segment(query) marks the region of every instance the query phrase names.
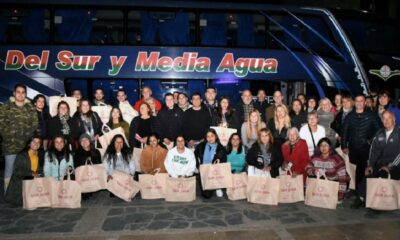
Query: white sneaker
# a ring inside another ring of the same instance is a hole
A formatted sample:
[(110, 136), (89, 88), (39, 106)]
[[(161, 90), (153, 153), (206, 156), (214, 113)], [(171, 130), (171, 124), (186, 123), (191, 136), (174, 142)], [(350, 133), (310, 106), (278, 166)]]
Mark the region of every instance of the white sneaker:
[(216, 193), (217, 197), (223, 197), (223, 191), (221, 189), (217, 189), (219, 190), (216, 190)]

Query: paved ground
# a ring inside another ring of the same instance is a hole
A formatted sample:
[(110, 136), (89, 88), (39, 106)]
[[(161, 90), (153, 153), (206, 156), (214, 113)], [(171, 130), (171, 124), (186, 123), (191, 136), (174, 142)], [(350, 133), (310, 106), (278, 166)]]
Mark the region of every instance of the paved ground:
[(209, 200), (204, 200), (199, 197), (194, 203), (168, 203), (161, 200), (142, 200), (137, 196), (130, 204), (116, 198), (110, 198), (108, 192), (99, 192), (91, 199), (83, 201), (81, 209), (41, 209), (33, 211), (28, 211), (0, 202), (0, 239), (57, 239), (61, 238), (74, 239), (183, 239), (187, 240), (208, 239), (313, 239), (384, 239), (400, 239), (400, 211), (388, 212), (381, 213), (365, 209), (355, 210), (349, 208), (350, 200), (346, 201), (336, 210), (327, 210), (309, 207), (302, 203), (290, 204), (281, 204), (277, 207), (252, 204), (242, 201), (233, 202), (225, 198), (213, 198)]

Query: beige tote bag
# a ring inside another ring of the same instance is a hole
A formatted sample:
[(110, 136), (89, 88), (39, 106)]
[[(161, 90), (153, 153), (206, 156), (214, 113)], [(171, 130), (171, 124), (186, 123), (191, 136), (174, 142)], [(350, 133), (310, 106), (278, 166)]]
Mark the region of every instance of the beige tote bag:
[(297, 202), (304, 201), (304, 187), (303, 176), (304, 175), (300, 174), (293, 178), (291, 175), (291, 171), (290, 170), (290, 175), (287, 175), (279, 176), (280, 184), (279, 203), (293, 203)]
[(239, 174), (232, 174), (232, 181), (233, 187), (231, 188), (227, 188), (227, 195), (229, 200), (234, 200), (232, 201), (247, 199), (247, 186), (248, 178), (246, 173), (244, 172), (243, 172)]
[(279, 194), (280, 184), (280, 180), (276, 178), (272, 178), (269, 176), (248, 176), (247, 192), (247, 196), (248, 202), (259, 204), (270, 205), (278, 205)]
[(369, 208), (379, 210), (395, 210), (399, 208), (399, 199), (400, 195), (399, 188), (400, 181), (392, 180), (390, 178), (390, 173), (388, 179), (382, 178), (367, 178), (367, 186), (366, 203), (366, 207)]
[(67, 180), (59, 181), (57, 182), (56, 193), (56, 197), (57, 201), (51, 205), (54, 208), (80, 208), (81, 206), (81, 189), (79, 183), (70, 179), (70, 171), (67, 171)]
[(101, 145), (103, 149), (107, 149), (107, 148), (111, 142), (114, 136), (119, 134), (123, 136), (124, 139), (128, 146), (130, 146), (129, 145), (123, 130), (122, 127), (118, 127), (108, 132), (103, 134), (103, 135), (98, 138), (98, 140)]
[(218, 159), (215, 164), (201, 164), (200, 167), (200, 173), (202, 186), (204, 190), (212, 190), (226, 188), (231, 188), (233, 187), (232, 178), (231, 167), (230, 163), (219, 163)]
[(23, 208), (29, 210), (33, 210), (37, 208), (47, 207), (51, 207), (54, 201), (56, 201), (55, 194), (52, 194), (56, 191), (56, 187), (57, 181), (52, 177), (39, 177), (32, 180), (24, 180), (22, 184)]
[(169, 177), (167, 178), (166, 179), (166, 185), (165, 200), (168, 202), (191, 202), (195, 200), (196, 198), (196, 177), (182, 178), (173, 178)]
[(339, 182), (327, 180), (320, 179), (319, 173), (316, 178), (307, 178), (306, 183), (306, 193), (305, 204), (310, 206), (329, 209), (336, 209), (338, 201)]
[(130, 202), (135, 195), (139, 192), (140, 188), (138, 182), (134, 181), (132, 176), (123, 172), (117, 171), (113, 171), (112, 175), (113, 179), (112, 179), (107, 182), (107, 186), (106, 189), (110, 192), (112, 193), (119, 198), (127, 202)]
[(142, 199), (161, 199), (165, 198), (166, 188), (166, 182), (168, 177), (168, 173), (157, 173), (153, 175), (149, 174), (140, 174), (139, 177), (140, 192), (141, 192)]
[(103, 124), (107, 124), (110, 118), (110, 115), (112, 108), (111, 106), (104, 104), (105, 105), (97, 106), (92, 106), (91, 109), (92, 111), (96, 112), (99, 116)]
[[(75, 177), (76, 181), (80, 184), (82, 193), (86, 193), (100, 191), (98, 190), (106, 189), (107, 185), (107, 177), (105, 169), (103, 165), (104, 164), (92, 164), (92, 163), (89, 157), (86, 161), (85, 165), (79, 167), (75, 169)], [(87, 163), (89, 162), (90, 164)]]
[(337, 148), (336, 151), (344, 160), (345, 161), (346, 171), (350, 178), (349, 189), (355, 190), (356, 184), (355, 185), (356, 179), (356, 165), (351, 163), (350, 162), (348, 154), (344, 154), (341, 148)]
[(224, 147), (227, 146), (229, 139), (232, 134), (237, 132), (237, 129), (228, 128), (224, 127), (216, 127), (212, 126), (211, 128), (215, 130), (217, 134), (220, 141), (220, 142)]

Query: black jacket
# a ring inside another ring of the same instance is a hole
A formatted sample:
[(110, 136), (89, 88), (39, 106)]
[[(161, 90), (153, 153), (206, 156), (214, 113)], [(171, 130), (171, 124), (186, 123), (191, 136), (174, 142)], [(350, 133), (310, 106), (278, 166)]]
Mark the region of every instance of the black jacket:
[[(264, 164), (257, 161), (258, 156), (263, 154), (261, 150), (258, 142), (255, 142), (252, 146), (248, 151), (246, 155), (246, 161), (248, 165), (253, 166), (259, 169), (263, 169), (264, 168)], [(271, 160), (270, 164), (271, 168), (271, 177), (275, 177), (279, 175), (279, 166), (280, 168), (283, 162), (282, 154), (279, 146), (273, 146), (271, 156)]]
[(270, 119), (267, 125), (267, 128), (270, 130), (274, 140), (274, 145), (275, 145), (280, 148), (283, 143), (285, 143), (287, 135), (287, 129), (286, 127), (282, 129), (281, 129), (280, 133), (276, 128), (274, 118)]
[[(75, 152), (74, 157), (74, 168), (76, 168), (78, 167), (86, 164), (86, 161), (89, 157), (93, 164), (102, 164), (100, 152), (96, 149), (92, 149), (91, 151), (86, 151), (79, 147), (79, 149)], [(89, 161), (88, 164), (90, 164)]]
[[(239, 104), (237, 104), (235, 108), (236, 118), (238, 122), (238, 123), (240, 127), (243, 123), (245, 119), (244, 114), (244, 110), (243, 105), (245, 104), (241, 101), (240, 100)], [(251, 102), (250, 104), (253, 105), (253, 109), (254, 107), (253, 102), (252, 104)]]
[(44, 111), (41, 112), (37, 111), (38, 121), (39, 119), (39, 124), (38, 128), (35, 133), (36, 135), (40, 136), (42, 140), (45, 139), (47, 139), (47, 130), (49, 122), (49, 121), (51, 117), (49, 113)]
[[(238, 122), (235, 109), (231, 109), (231, 111), (230, 111), (225, 114), (225, 118), (227, 122), (229, 128), (237, 129), (238, 132), (240, 132), (241, 126)], [(216, 126), (217, 126), (222, 123), (222, 115), (218, 114), (218, 121)]]
[(185, 111), (183, 115), (183, 134), (186, 141), (195, 140), (199, 140), (203, 139), (207, 130), (211, 125), (212, 120), (207, 109), (203, 107), (202, 106), (200, 110), (195, 110), (191, 108)]
[(167, 107), (163, 107), (162, 110), (158, 113), (157, 118), (157, 122), (158, 132), (160, 136), (161, 140), (165, 138), (167, 138), (171, 141), (175, 141), (176, 137), (183, 134), (182, 133), (183, 116), (183, 112), (179, 107), (175, 106), (174, 107), (173, 109), (168, 109)]
[(369, 161), (369, 165), (380, 168), (380, 167), (389, 165), (393, 164), (396, 166), (400, 166), (400, 128), (396, 126), (386, 142), (386, 132), (384, 128), (380, 129), (375, 136), (372, 142), (370, 152)]
[[(203, 164), (203, 157), (205, 149), (207, 143), (208, 142), (204, 141), (198, 145), (195, 150), (196, 164), (196, 165), (198, 169), (200, 165)], [(227, 155), (225, 147), (224, 147), (219, 143), (218, 143), (215, 155), (214, 156), (212, 163), (216, 163), (215, 162), (218, 158), (220, 163), (224, 163), (227, 162)]]
[(341, 147), (342, 149), (347, 148), (358, 149), (369, 148), (373, 138), (378, 130), (381, 128), (381, 122), (377, 114), (366, 108), (363, 113), (357, 113), (354, 108), (346, 117), (343, 124), (342, 132), (341, 137), (342, 135)]
[[(342, 109), (336, 116), (334, 120), (331, 125), (331, 127), (335, 132), (339, 134), (340, 138), (342, 135), (342, 129), (344, 121), (344, 119), (348, 116), (346, 115), (343, 119), (343, 115), (344, 113)], [(351, 112), (347, 113), (348, 114)]]
[(293, 113), (290, 114), (291, 119), (292, 123), (292, 126), (297, 128), (299, 131), (303, 124), (307, 124), (307, 112), (302, 111), (297, 115)]
[(211, 119), (211, 126), (214, 126), (218, 124), (218, 106), (217, 104), (211, 105), (204, 102), (202, 107), (204, 107), (208, 112)]
[[(141, 146), (140, 142), (136, 140), (135, 135), (138, 133), (142, 132), (142, 130), (147, 133), (150, 134), (154, 132), (157, 132), (157, 125), (155, 117), (151, 116), (149, 119), (150, 123), (150, 129), (141, 129), (144, 127), (140, 124), (143, 120), (139, 117), (141, 116), (136, 116), (132, 121), (130, 125), (129, 132), (129, 140), (128, 138), (129, 145), (132, 149), (135, 147), (140, 148)], [(149, 136), (147, 135), (139, 134), (142, 138), (147, 137)]]
[(265, 114), (266, 108), (267, 108), (271, 105), (266, 101), (268, 100), (262, 101), (264, 102), (260, 102), (257, 100), (253, 102), (253, 104), (254, 108), (258, 110), (260, 112), (260, 116), (262, 120), (262, 121), (266, 122), (267, 121), (266, 118)]
[(52, 117), (49, 121), (47, 131), (47, 136), (49, 140), (54, 140), (52, 139), (56, 136), (64, 136), (70, 144), (73, 144), (74, 140), (78, 138), (77, 134), (78, 136), (76, 121), (72, 118), (71, 117), (67, 120), (67, 124), (69, 125), (70, 130), (69, 134), (64, 134), (62, 131), (62, 124), (60, 119), (58, 115), (54, 117)]
[[(100, 118), (96, 112), (92, 112), (92, 116), (91, 119), (93, 126), (95, 136), (96, 135), (102, 135), (102, 131), (101, 131), (103, 123), (102, 122)], [(78, 139), (80, 136), (80, 135), (86, 132), (83, 121), (81, 117), (79, 112), (76, 112), (73, 117), (74, 120), (77, 127), (76, 132)]]

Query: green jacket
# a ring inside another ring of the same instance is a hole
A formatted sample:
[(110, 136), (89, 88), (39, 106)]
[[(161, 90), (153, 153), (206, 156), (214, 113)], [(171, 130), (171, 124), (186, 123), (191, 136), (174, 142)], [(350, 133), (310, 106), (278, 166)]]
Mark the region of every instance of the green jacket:
[(10, 100), (0, 107), (0, 134), (3, 138), (3, 153), (6, 155), (16, 154), (24, 148), (27, 142), (37, 129), (39, 124), (37, 114), (35, 108), (29, 100), (26, 100), (23, 107), (19, 107), (15, 104), (15, 100), (12, 96)]
[[(22, 206), (23, 201), (22, 192), (22, 184), (24, 179), (29, 179), (32, 177), (31, 166), (31, 161), (27, 151), (21, 151), (17, 156), (14, 164), (13, 173), (8, 187), (6, 193), (5, 197), (5, 201), (17, 205)], [(39, 159), (38, 168), (38, 173), (42, 175), (43, 174), (44, 156), (44, 151), (39, 151), (38, 155)]]

